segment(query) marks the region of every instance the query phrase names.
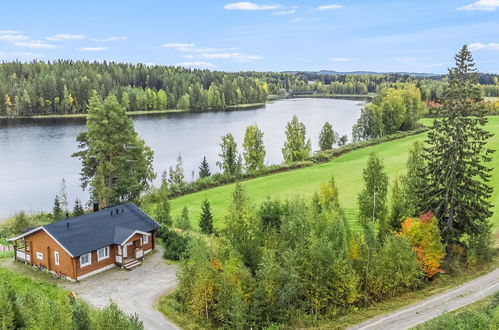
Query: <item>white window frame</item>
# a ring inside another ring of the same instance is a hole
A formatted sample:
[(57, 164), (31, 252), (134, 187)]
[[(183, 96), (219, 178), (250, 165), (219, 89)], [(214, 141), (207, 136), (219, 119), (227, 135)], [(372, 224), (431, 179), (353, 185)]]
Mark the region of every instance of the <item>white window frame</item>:
[(57, 266), (61, 265), (60, 264), (60, 253), (58, 251), (54, 251), (54, 264)]
[[(80, 268), (81, 268), (91, 265), (92, 262), (91, 257), (92, 257), (91, 252), (84, 254), (80, 256)], [(88, 257), (88, 262), (84, 263), (82, 261), (82, 257), (84, 257), (84, 256)]]
[[(97, 251), (97, 255), (98, 261), (104, 260), (109, 258), (110, 256), (110, 251), (109, 246), (107, 246), (98, 250)], [(101, 253), (102, 251), (104, 252), (104, 256), (101, 257), (100, 251)]]
[(143, 244), (148, 244), (149, 242), (149, 235), (143, 235)]
[(36, 259), (38, 260), (42, 260), (43, 262), (44, 258), (44, 254), (41, 252), (36, 252)]

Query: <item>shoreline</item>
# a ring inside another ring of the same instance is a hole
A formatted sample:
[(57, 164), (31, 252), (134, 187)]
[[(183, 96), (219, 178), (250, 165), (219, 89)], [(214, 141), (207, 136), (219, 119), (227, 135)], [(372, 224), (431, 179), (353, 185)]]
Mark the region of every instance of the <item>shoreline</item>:
[[(270, 96), (266, 102), (232, 105), (220, 110), (207, 109), (198, 111), (194, 110), (169, 109), (163, 110), (150, 110), (126, 111), (127, 116), (153, 115), (179, 113), (197, 113), (218, 112), (229, 111), (248, 110), (262, 107), (277, 100), (300, 98), (318, 98), (331, 99), (329, 98), (338, 99), (361, 99), (372, 98), (377, 94), (368, 94), (364, 95), (358, 94), (336, 94), (324, 95), (304, 95), (280, 97)], [(7, 117), (9, 116), (0, 116), (0, 120), (25, 119), (59, 119), (82, 118), (87, 118), (87, 113), (80, 113), (78, 114), (49, 114), (45, 115), (23, 116)]]

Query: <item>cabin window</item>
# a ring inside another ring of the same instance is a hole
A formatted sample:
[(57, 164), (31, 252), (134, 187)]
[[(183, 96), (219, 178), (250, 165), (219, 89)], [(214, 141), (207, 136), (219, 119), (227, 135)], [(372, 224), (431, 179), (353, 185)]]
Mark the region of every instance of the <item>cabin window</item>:
[(109, 258), (109, 246), (102, 248), (97, 251), (98, 257), (98, 261)]
[(147, 235), (143, 235), (143, 244), (148, 244), (149, 242), (149, 236)]
[(80, 258), (80, 267), (84, 267), (90, 265), (91, 263), (91, 253), (86, 253), (88, 254), (81, 255)]
[(60, 264), (60, 255), (58, 251), (54, 251), (54, 261), (55, 265), (59, 266)]
[(36, 258), (39, 260), (43, 260), (44, 258), (44, 257), (43, 253), (39, 252), (36, 252)]

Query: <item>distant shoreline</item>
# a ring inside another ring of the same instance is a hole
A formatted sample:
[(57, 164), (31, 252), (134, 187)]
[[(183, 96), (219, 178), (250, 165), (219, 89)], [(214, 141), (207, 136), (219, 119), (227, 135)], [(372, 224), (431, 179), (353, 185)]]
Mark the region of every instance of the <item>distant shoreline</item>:
[[(297, 98), (332, 98), (339, 99), (343, 98), (347, 99), (352, 98), (373, 98), (376, 94), (371, 93), (366, 95), (358, 94), (316, 94), (281, 97), (274, 96), (269, 98), (266, 102), (232, 105), (220, 110), (207, 109), (198, 111), (194, 110), (169, 109), (165, 110), (151, 110), (129, 111), (125, 112), (128, 116), (151, 115), (160, 114), (183, 113), (198, 113), (217, 112), (241, 110), (257, 108), (265, 106), (267, 104), (277, 100)], [(88, 114), (86, 113), (80, 113), (78, 114), (53, 114), (29, 116), (16, 116), (12, 117), (4, 116), (0, 116), (0, 120), (9, 119), (41, 119), (86, 118)]]

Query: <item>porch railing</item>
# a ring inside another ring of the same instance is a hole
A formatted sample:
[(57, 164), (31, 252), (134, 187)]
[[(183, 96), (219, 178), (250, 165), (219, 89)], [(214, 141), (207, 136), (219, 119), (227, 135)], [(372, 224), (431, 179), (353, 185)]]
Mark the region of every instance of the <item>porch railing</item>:
[(138, 259), (143, 258), (143, 250), (139, 249), (141, 250), (137, 249), (135, 255), (136, 253), (136, 259)]
[(29, 262), (30, 260), (30, 255), (28, 254), (23, 251), (17, 250), (16, 253), (16, 257), (18, 260), (27, 261)]

